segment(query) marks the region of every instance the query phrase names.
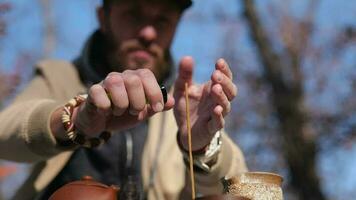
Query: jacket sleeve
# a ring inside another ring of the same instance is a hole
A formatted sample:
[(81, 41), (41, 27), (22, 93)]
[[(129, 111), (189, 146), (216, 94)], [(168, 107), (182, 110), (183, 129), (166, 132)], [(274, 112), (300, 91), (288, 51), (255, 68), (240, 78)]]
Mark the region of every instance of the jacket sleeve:
[[(68, 98), (68, 95), (75, 95), (72, 89), (64, 90), (67, 88), (77, 88), (78, 83), (74, 81), (73, 69), (70, 64), (61, 62), (50, 62), (42, 62), (37, 65), (37, 72), (34, 78), (20, 94), (19, 93), (13, 103), (0, 112), (0, 159), (3, 159), (20, 162), (33, 162), (45, 160), (65, 150), (58, 147), (56, 141), (51, 132), (50, 127), (50, 117), (52, 112), (59, 107), (63, 105)], [(67, 74), (66, 80), (55, 79), (62, 73)], [(64, 85), (69, 83), (69, 86)]]
[[(221, 150), (218, 156), (217, 162), (212, 166), (210, 172), (205, 172), (195, 171), (195, 183), (196, 195), (200, 196), (204, 196), (214, 194), (222, 194), (223, 190), (223, 186), (221, 180), (224, 177), (228, 178), (239, 174), (248, 171), (247, 167), (245, 163), (244, 157), (240, 149), (229, 137), (226, 133), (222, 133), (222, 143)], [(181, 199), (186, 199), (191, 198), (191, 190), (189, 170), (187, 168), (186, 173), (186, 184), (183, 190), (181, 195)]]
[(20, 162), (30, 162), (42, 160), (55, 154), (55, 140), (50, 131), (49, 122), (49, 117), (52, 111), (54, 111), (60, 104), (49, 98), (49, 90), (46, 86), (45, 81), (41, 76), (36, 76), (20, 96), (9, 106), (0, 113), (0, 158)]

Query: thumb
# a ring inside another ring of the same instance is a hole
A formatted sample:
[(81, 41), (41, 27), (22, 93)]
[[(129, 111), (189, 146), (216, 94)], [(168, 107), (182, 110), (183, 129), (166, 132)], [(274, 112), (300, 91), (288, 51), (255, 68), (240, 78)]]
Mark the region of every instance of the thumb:
[(175, 84), (175, 91), (184, 91), (185, 89), (185, 83), (188, 83), (188, 86), (192, 84), (193, 70), (194, 66), (194, 62), (193, 58), (189, 56), (186, 56), (182, 58), (179, 64), (178, 76), (176, 81)]

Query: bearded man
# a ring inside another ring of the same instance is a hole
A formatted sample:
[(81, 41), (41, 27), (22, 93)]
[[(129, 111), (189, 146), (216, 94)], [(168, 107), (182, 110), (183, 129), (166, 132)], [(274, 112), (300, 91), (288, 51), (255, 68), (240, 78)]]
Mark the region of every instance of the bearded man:
[[(223, 131), (225, 123), (224, 117), (231, 111), (231, 102), (237, 94), (237, 89), (232, 80), (232, 72), (224, 59), (219, 59), (209, 81), (200, 85), (194, 83), (192, 79), (194, 65), (192, 57), (185, 57), (180, 60), (177, 78), (174, 74), (170, 48), (177, 25), (183, 13), (191, 4), (191, 0), (103, 0), (103, 5), (96, 10), (100, 27), (89, 39), (85, 45), (81, 55), (73, 63), (53, 60), (42, 61), (37, 65), (35, 77), (13, 103), (0, 113), (0, 158), (16, 161), (36, 163), (31, 175), (13, 199), (47, 199), (58, 187), (89, 174), (100, 182), (121, 186), (121, 199), (188, 199), (191, 195), (187, 164), (188, 132), (186, 124), (185, 91), (189, 96), (192, 139), (192, 148), (194, 156), (195, 178), (197, 196), (221, 193), (223, 188), (219, 180), (223, 177), (236, 175), (247, 170), (242, 153)], [(172, 88), (165, 101), (160, 86), (161, 82)], [(67, 103), (72, 97), (85, 92), (87, 96), (78, 96)], [(106, 143), (97, 148), (81, 148), (99, 146), (105, 139)], [(113, 136), (108, 140), (109, 131)], [(188, 90), (184, 91), (187, 83)]]

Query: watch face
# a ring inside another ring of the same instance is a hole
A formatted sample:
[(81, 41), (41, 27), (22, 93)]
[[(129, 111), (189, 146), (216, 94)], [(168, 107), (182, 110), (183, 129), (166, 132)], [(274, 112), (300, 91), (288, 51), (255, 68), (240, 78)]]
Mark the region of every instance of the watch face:
[[(193, 155), (194, 165), (199, 171), (206, 172), (210, 172), (212, 166), (217, 162), (222, 143), (221, 138), (221, 134), (219, 130), (214, 136), (209, 144), (205, 153), (200, 155)], [(181, 153), (182, 151), (184, 161), (187, 167), (189, 166), (189, 153), (181, 148), (180, 147)]]

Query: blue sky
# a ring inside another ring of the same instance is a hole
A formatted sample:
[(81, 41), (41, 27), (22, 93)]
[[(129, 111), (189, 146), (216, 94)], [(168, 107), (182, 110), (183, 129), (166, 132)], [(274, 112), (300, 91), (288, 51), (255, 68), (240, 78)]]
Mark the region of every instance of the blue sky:
[[(177, 60), (185, 55), (191, 55), (196, 59), (197, 69), (195, 78), (201, 82), (210, 74), (214, 66), (215, 61), (219, 58), (219, 54), (221, 38), (221, 26), (214, 21), (214, 17), (208, 12), (218, 6), (224, 9), (224, 13), (235, 16), (238, 11), (238, 5), (235, 0), (229, 0), (223, 5), (218, 0), (208, 2), (202, 1), (196, 1), (191, 9), (186, 14), (184, 19), (193, 17), (193, 20), (183, 20), (178, 29), (177, 36), (174, 41), (172, 49), (174, 56)], [(52, 58), (65, 59), (72, 59), (79, 53), (83, 43), (91, 32), (97, 27), (95, 12), (95, 5), (99, 0), (79, 0), (75, 1), (65, 0), (53, 0), (54, 7), (53, 11), (52, 19), (55, 23), (56, 37), (57, 41), (55, 50), (51, 56)], [(39, 5), (37, 1), (16, 0), (12, 1), (13, 7), (13, 11), (4, 17), (16, 22), (10, 25), (8, 32), (9, 34), (6, 41), (2, 41), (0, 50), (3, 57), (0, 61), (0, 65), (3, 70), (10, 70), (14, 63), (19, 52), (30, 52), (34, 53), (37, 59), (41, 58), (43, 47), (43, 26), (41, 17), (43, 16)], [(204, 17), (203, 23), (194, 20), (194, 16), (197, 12)], [(196, 23), (200, 23), (199, 27)]]

